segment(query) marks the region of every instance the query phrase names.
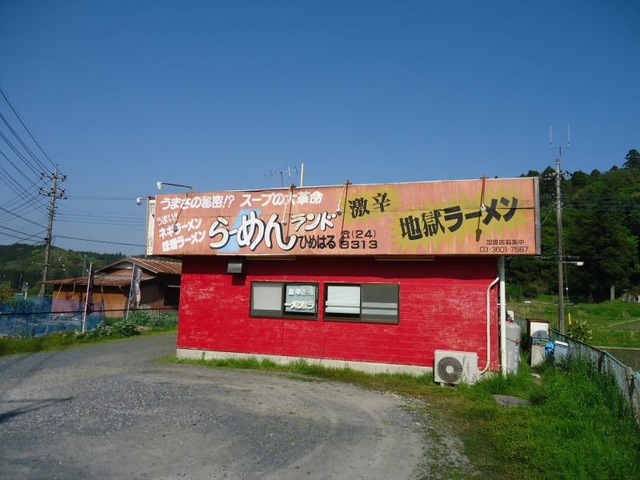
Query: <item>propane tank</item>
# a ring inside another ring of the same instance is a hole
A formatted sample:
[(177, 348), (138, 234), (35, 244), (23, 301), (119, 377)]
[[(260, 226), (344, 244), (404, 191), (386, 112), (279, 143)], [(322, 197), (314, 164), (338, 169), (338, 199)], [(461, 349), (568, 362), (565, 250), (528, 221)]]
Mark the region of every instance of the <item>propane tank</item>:
[(520, 350), (521, 328), (518, 324), (509, 319), (506, 324), (506, 368), (505, 370), (507, 374), (512, 373), (517, 373), (520, 359)]

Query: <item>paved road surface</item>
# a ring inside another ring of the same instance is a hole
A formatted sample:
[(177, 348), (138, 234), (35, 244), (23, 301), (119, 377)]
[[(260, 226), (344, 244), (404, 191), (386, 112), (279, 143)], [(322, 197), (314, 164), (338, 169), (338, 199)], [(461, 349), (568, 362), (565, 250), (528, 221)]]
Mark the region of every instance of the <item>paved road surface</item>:
[(213, 369), (190, 365), (158, 364), (150, 360), (175, 353), (175, 334), (165, 334), (85, 346), (64, 351), (0, 357), (0, 478), (13, 479), (279, 479), (368, 479), (414, 479), (424, 475), (425, 437), (419, 421), (398, 396), (366, 391), (346, 384), (305, 380), (301, 377), (245, 371)]

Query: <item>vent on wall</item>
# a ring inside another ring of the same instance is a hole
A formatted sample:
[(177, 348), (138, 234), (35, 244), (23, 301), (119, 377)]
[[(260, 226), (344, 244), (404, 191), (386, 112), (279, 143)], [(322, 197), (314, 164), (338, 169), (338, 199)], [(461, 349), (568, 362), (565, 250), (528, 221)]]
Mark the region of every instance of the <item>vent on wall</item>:
[(478, 364), (478, 357), (476, 353), (470, 352), (436, 350), (434, 362), (434, 379), (436, 383), (445, 384), (457, 384), (462, 383), (473, 384), (479, 379)]

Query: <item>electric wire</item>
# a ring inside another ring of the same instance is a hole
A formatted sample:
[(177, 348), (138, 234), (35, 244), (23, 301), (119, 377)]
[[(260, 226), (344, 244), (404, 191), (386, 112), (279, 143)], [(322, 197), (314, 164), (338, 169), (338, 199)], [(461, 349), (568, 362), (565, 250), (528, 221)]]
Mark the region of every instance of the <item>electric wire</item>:
[[(66, 203), (58, 218), (60, 222), (75, 223), (83, 223), (98, 224), (120, 226), (143, 226), (145, 221), (138, 216), (124, 215), (119, 213), (111, 214), (97, 214), (93, 211), (88, 211), (76, 208)], [(132, 201), (128, 197), (127, 201)]]
[[(5, 133), (0, 132), (0, 138), (2, 138), (9, 147), (22, 162), (37, 176), (41, 173), (32, 165), (9, 139), (3, 134)], [(22, 170), (17, 167), (11, 162), (14, 167), (26, 178), (28, 178), (22, 171)]]
[(117, 221), (101, 220), (97, 219), (93, 220), (89, 218), (82, 218), (68, 219), (62, 216), (57, 219), (58, 222), (63, 223), (88, 224), (98, 225), (121, 226), (143, 226), (143, 221), (132, 222)]
[(139, 247), (145, 247), (145, 244), (137, 244), (121, 242), (108, 241), (104, 240), (89, 239), (76, 237), (59, 235), (55, 235), (56, 238), (62, 238), (67, 239), (78, 240), (88, 242), (119, 245)]
[(20, 231), (4, 226), (0, 225), (0, 229), (11, 231), (11, 232), (34, 237), (37, 236), (41, 236), (46, 230), (32, 234), (25, 232)]
[(0, 232), (0, 236), (8, 237), (11, 238), (24, 242), (34, 242), (30, 244), (32, 245), (36, 245), (41, 244), (40, 238), (38, 241), (33, 241), (32, 239), (38, 235), (31, 235), (27, 236), (27, 237), (14, 235)]
[[(44, 184), (38, 172), (34, 170), (32, 170), (39, 179), (40, 186), (35, 181), (30, 178), (17, 166), (15, 164), (4, 152), (5, 151), (0, 150), (0, 152), (5, 159), (23, 176), (29, 182), (34, 186), (38, 188)], [(4, 170), (7, 175), (13, 180), (18, 183), (13, 176), (12, 176), (5, 170)], [(0, 138), (4, 138), (4, 136), (0, 131)], [(19, 153), (16, 154), (20, 155)]]
[[(4, 102), (0, 102), (0, 160), (4, 160), (0, 166), (0, 182), (8, 187), (5, 191), (14, 195), (3, 198), (0, 210), (0, 238), (37, 243), (46, 242), (50, 232), (42, 223), (50, 215), (54, 217), (59, 212), (52, 200), (62, 192), (47, 185), (46, 179), (62, 178), (57, 167), (51, 160), (13, 105), (4, 91), (0, 88), (0, 94)], [(30, 146), (31, 141), (37, 148)], [(46, 160), (41, 160), (41, 154)], [(52, 168), (48, 167), (47, 162)]]
[(66, 197), (70, 200), (81, 199), (85, 200), (108, 201), (125, 201), (130, 202), (136, 199), (125, 196), (99, 196), (77, 195), (69, 195)]
[[(0, 89), (0, 93), (6, 102), (9, 106), (16, 117), (34, 142), (54, 169), (57, 169), (57, 165), (54, 164), (36, 139), (13, 106), (9, 99), (1, 87)], [(47, 171), (46, 167), (39, 161), (39, 163), (44, 171)]]
[(45, 207), (42, 201), (38, 199), (41, 196), (37, 193), (41, 187), (42, 182), (37, 183), (25, 175), (5, 153), (6, 152), (0, 150), (0, 154), (31, 183), (26, 187), (19, 181), (7, 170), (0, 165), (0, 181), (9, 187), (10, 190), (14, 192), (16, 196), (4, 203), (4, 211), (11, 209), (12, 213), (18, 216), (23, 216), (29, 213), (37, 211), (41, 214)]
[(43, 228), (45, 228), (46, 227), (35, 222), (8, 210), (7, 210), (2, 207), (0, 207), (0, 209), (10, 215), (21, 219), (36, 226)]
[(43, 163), (39, 160), (28, 146), (11, 125), (0, 110), (0, 118), (9, 130), (22, 146), (23, 148), (36, 163), (41, 169), (41, 171), (47, 171)]

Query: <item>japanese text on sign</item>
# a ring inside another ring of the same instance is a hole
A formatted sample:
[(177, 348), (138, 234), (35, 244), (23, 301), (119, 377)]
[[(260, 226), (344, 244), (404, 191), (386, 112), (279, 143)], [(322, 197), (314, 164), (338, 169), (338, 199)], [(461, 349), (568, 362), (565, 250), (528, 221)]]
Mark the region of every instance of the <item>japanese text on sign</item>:
[(183, 255), (197, 254), (297, 255), (301, 254), (378, 255), (524, 254), (529, 255), (539, 253), (539, 212), (537, 179), (520, 178), (516, 179), (498, 179), (355, 186), (351, 184), (303, 189), (287, 189), (159, 195), (153, 215), (152, 247), (154, 254)]

